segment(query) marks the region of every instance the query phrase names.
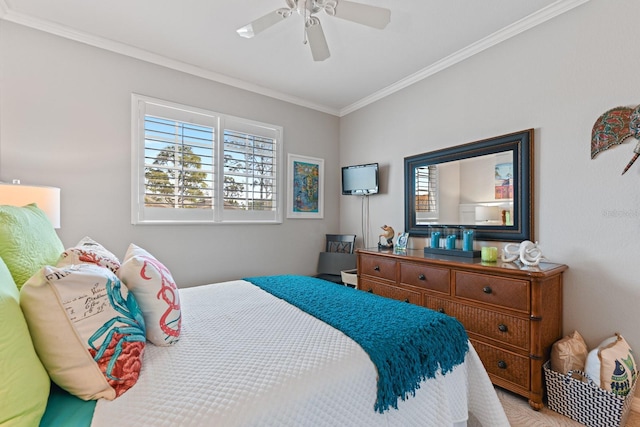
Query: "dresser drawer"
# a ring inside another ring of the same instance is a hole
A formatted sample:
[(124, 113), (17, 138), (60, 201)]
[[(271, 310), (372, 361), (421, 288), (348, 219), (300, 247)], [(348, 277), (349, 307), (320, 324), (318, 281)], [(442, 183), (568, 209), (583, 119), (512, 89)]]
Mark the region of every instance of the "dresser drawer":
[(445, 299), (424, 295), (423, 301), (424, 306), (431, 309), (457, 318), (463, 325), (466, 331), (502, 342), (523, 350), (527, 351), (529, 347), (529, 319), (511, 316), (458, 303)]
[(516, 347), (526, 351), (529, 347), (529, 333), (530, 327), (529, 320), (525, 318), (511, 316), (491, 311), (461, 304), (458, 304), (455, 310), (455, 316), (464, 326), (467, 331), (493, 339)]
[(367, 275), (392, 281), (396, 281), (396, 261), (392, 259), (388, 259), (374, 256), (362, 256), (360, 259), (361, 274)]
[(485, 275), (458, 271), (454, 271), (455, 285), (455, 296), (459, 297), (513, 309), (528, 313), (530, 309), (530, 301), (529, 282), (524, 280), (510, 279), (497, 276)]
[(430, 296), (425, 294), (423, 298), (423, 305), (428, 308), (438, 312), (446, 314), (453, 317), (457, 317), (458, 308), (458, 304), (449, 300)]
[(528, 357), (515, 354), (480, 342), (475, 340), (470, 340), (473, 346), (476, 350), (487, 372), (526, 389), (530, 388), (530, 362)]
[(389, 286), (369, 280), (361, 278), (359, 284), (359, 289), (366, 292), (370, 292), (375, 294), (381, 296), (418, 305), (422, 303), (420, 293), (411, 291), (406, 289), (395, 286)]
[(446, 268), (429, 267), (424, 265), (401, 262), (400, 265), (400, 282), (406, 284), (423, 288), (430, 290), (447, 294), (450, 294), (450, 270)]

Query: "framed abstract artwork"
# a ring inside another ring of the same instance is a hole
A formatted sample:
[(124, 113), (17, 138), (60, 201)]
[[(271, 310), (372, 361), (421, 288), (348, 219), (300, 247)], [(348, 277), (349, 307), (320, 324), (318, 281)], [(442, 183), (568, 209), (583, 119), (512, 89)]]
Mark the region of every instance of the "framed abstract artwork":
[(500, 163), (495, 165), (495, 199), (513, 199), (514, 194), (513, 185), (513, 163)]
[(323, 199), (324, 163), (324, 159), (302, 156), (289, 153), (288, 159), (287, 202), (287, 218), (308, 219), (319, 219), (323, 218)]

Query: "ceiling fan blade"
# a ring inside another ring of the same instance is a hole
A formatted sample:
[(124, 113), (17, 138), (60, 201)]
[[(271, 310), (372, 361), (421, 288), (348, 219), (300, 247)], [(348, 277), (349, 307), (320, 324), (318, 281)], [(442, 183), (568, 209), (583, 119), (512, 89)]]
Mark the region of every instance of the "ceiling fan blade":
[(305, 26), (308, 40), (314, 61), (323, 61), (331, 56), (330, 54), (328, 46), (320, 21), (315, 17), (310, 17)]
[(346, 0), (339, 0), (335, 10), (335, 16), (339, 18), (354, 22), (371, 27), (383, 30), (390, 21), (390, 15), (391, 13), (389, 9), (382, 8), (354, 2)]
[(278, 9), (253, 21), (247, 25), (236, 30), (241, 37), (248, 38), (252, 38), (259, 33), (283, 20), (291, 14), (290, 9)]

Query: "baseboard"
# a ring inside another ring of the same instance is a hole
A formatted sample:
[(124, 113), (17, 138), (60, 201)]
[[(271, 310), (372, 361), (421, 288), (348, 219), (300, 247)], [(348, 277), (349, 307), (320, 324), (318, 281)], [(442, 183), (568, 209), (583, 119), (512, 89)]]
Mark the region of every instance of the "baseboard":
[(640, 396), (634, 396), (631, 406), (631, 410), (635, 412), (640, 413)]

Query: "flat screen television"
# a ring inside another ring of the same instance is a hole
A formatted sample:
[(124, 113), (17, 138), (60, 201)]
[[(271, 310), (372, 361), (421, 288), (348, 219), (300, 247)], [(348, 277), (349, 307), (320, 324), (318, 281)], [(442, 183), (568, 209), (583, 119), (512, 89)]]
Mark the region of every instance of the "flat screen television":
[(378, 193), (378, 163), (372, 163), (368, 164), (356, 165), (342, 167), (342, 195), (369, 195)]

